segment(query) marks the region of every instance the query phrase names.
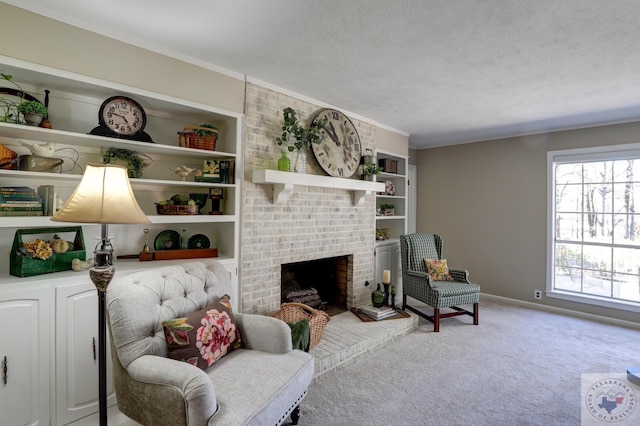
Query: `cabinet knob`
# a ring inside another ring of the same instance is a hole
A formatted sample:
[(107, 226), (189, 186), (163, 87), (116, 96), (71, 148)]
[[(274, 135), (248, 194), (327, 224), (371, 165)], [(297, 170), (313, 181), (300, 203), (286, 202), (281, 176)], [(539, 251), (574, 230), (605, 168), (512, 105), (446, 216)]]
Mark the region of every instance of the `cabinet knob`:
[(94, 336), (92, 339), (92, 346), (93, 356), (93, 360), (96, 361), (96, 340)]
[(3, 375), (2, 381), (3, 379), (3, 384), (7, 385), (8, 366), (7, 356), (4, 356), (3, 361), (3, 365), (2, 369)]

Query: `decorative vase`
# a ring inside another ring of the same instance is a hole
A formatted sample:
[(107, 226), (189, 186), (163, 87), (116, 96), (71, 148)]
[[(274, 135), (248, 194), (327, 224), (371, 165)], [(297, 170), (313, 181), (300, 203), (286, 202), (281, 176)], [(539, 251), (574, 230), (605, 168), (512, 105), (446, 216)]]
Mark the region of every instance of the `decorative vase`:
[(294, 170), (295, 172), (305, 174), (306, 172), (306, 167), (307, 161), (306, 154), (307, 156), (306, 150), (302, 149), (301, 149), (297, 151), (297, 154), (294, 166)]
[(42, 115), (34, 113), (25, 113), (24, 116), (27, 125), (32, 126), (39, 126), (42, 121), (44, 117)]
[(374, 307), (382, 307), (384, 303), (384, 294), (380, 287), (380, 283), (378, 283), (377, 286), (376, 290), (372, 293), (371, 297), (372, 299), (372, 303)]
[(377, 180), (377, 175), (373, 174), (369, 175), (365, 175), (363, 176), (364, 180), (374, 182), (378, 181)]
[(287, 155), (287, 151), (286, 150), (282, 150), (282, 155), (280, 159), (278, 160), (277, 167), (278, 171), (284, 171), (289, 172), (290, 170), (290, 161)]

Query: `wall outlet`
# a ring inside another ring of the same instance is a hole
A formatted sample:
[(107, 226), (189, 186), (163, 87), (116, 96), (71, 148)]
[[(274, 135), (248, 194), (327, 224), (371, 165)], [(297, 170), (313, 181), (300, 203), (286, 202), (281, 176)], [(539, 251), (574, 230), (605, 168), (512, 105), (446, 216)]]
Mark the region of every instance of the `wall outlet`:
[(534, 290), (534, 299), (541, 300), (542, 298), (542, 291), (540, 290)]

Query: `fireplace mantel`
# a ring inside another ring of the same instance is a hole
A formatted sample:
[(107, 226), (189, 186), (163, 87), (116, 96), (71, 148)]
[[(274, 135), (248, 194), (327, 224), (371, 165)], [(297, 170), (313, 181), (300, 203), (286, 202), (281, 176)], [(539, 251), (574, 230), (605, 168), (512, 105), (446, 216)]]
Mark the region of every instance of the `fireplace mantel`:
[(252, 177), (252, 182), (256, 184), (262, 184), (273, 185), (273, 204), (283, 204), (296, 185), (341, 189), (352, 191), (353, 195), (353, 202), (354, 206), (361, 206), (366, 196), (372, 192), (385, 192), (385, 184), (382, 182), (373, 182), (361, 180), (340, 178), (325, 176), (287, 172), (265, 169), (253, 170)]

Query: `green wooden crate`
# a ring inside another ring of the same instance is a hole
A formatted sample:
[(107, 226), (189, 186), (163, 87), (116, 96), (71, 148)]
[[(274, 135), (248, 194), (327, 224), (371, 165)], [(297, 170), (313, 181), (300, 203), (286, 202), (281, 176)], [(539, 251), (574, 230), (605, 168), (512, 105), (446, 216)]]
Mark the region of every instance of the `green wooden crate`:
[[(44, 274), (63, 271), (72, 269), (72, 260), (78, 258), (82, 260), (86, 260), (86, 253), (81, 226), (75, 226), (73, 227), (63, 227), (43, 228), (21, 229), (16, 230), (10, 257), (10, 274), (19, 277), (27, 277)], [(51, 234), (60, 234), (65, 232), (75, 232), (75, 237), (73, 241), (74, 246), (74, 250), (68, 251), (64, 253), (53, 253), (51, 257), (45, 260), (36, 258), (31, 258), (19, 254), (18, 248), (23, 246), (23, 236), (28, 235)]]

